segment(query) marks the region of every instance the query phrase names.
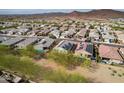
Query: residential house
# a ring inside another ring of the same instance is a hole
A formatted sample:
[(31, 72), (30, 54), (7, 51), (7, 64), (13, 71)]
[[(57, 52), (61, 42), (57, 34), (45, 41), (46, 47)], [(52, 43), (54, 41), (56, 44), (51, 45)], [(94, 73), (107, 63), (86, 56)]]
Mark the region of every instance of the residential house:
[(23, 38), (17, 37), (16, 38), (12, 38), (1, 43), (1, 45), (5, 45), (11, 47), (17, 47), (15, 45), (20, 42), (24, 40)]
[(104, 42), (111, 43), (115, 41), (116, 37), (112, 34), (109, 33), (110, 30), (107, 30), (110, 28), (105, 27), (101, 27), (101, 29), (99, 31), (100, 35), (101, 34), (103, 41)]
[(57, 27), (51, 27), (50, 30), (51, 31), (57, 30), (59, 28)]
[(49, 33), (51, 37), (59, 38), (60, 34), (60, 30), (54, 30)]
[(88, 30), (84, 28), (83, 28), (74, 36), (77, 38), (81, 39), (86, 37), (86, 34)]
[(30, 30), (27, 28), (18, 28), (17, 31), (18, 29), (17, 35), (26, 35)]
[(100, 36), (98, 32), (96, 31), (90, 31), (89, 36), (90, 40), (93, 41), (99, 41), (100, 37), (99, 39)]
[(22, 49), (28, 47), (26, 46), (31, 45), (37, 42), (38, 40), (38, 38), (28, 38), (23, 41), (17, 44), (16, 45), (18, 49)]
[(37, 35), (38, 36), (46, 36), (47, 35), (52, 31), (48, 30), (42, 30), (38, 32)]
[(102, 35), (103, 41), (109, 43), (115, 42), (113, 41), (117, 38), (115, 36), (108, 34), (110, 33), (104, 33), (103, 31)]
[(7, 39), (11, 39), (8, 37), (0, 37), (0, 43), (1, 43), (7, 40)]
[(55, 41), (55, 40), (47, 37), (41, 40), (41, 41), (34, 45), (34, 49), (38, 51), (42, 51), (51, 49), (51, 48), (53, 45)]
[(64, 40), (60, 42), (54, 49), (59, 51), (62, 52), (66, 52), (70, 51), (74, 52), (77, 46), (77, 42)]
[(12, 35), (17, 33), (17, 29), (11, 28), (2, 30), (0, 31), (4, 34)]
[(124, 43), (124, 34), (120, 34), (122, 35), (118, 35), (118, 40), (122, 43)]
[(113, 32), (115, 33), (119, 42), (124, 44), (124, 32), (122, 31), (117, 31)]
[(122, 64), (124, 61), (124, 60), (120, 54), (119, 51), (119, 47), (115, 46), (110, 45), (112, 46), (108, 45), (100, 45), (98, 51), (99, 51), (99, 55), (102, 60), (107, 60), (111, 65), (111, 63)]
[(69, 29), (69, 30), (62, 33), (60, 38), (72, 38), (76, 32), (75, 29)]
[(78, 42), (77, 45), (75, 52), (75, 55), (81, 56), (85, 56), (91, 58), (93, 58), (93, 44), (92, 43), (82, 42)]
[(27, 35), (30, 36), (34, 36), (39, 32), (41, 31), (38, 30), (34, 30), (27, 32)]
[(121, 56), (123, 59), (124, 61), (124, 48), (119, 48), (118, 51)]

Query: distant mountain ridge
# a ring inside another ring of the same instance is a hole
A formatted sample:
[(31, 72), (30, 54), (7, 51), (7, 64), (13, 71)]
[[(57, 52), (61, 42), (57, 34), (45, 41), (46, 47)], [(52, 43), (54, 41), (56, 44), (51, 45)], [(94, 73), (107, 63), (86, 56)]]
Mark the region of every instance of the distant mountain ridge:
[(88, 18), (121, 18), (119, 17), (124, 18), (124, 12), (114, 10), (110, 9), (101, 9), (99, 10), (94, 10), (87, 12), (80, 12), (76, 11), (69, 13), (69, 16), (75, 17)]
[[(110, 9), (99, 9), (97, 10), (93, 10), (88, 12), (84, 12), (74, 11), (70, 13), (56, 12), (49, 13), (37, 14), (30, 14), (22, 15), (24, 14), (20, 15), (7, 15), (10, 16), (33, 16), (34, 17), (35, 15), (35, 18), (39, 17), (37, 18), (42, 17), (68, 17), (83, 18), (101, 18), (99, 19), (106, 18), (124, 18), (124, 12), (114, 10)], [(3, 16), (5, 15), (0, 15)]]

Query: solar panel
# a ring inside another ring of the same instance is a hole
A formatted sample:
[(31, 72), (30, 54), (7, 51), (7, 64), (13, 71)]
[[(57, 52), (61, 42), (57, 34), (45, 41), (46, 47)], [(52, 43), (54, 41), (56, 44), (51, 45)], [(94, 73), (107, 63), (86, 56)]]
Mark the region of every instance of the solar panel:
[(90, 53), (93, 53), (93, 45), (89, 44), (88, 43), (86, 50), (87, 51)]

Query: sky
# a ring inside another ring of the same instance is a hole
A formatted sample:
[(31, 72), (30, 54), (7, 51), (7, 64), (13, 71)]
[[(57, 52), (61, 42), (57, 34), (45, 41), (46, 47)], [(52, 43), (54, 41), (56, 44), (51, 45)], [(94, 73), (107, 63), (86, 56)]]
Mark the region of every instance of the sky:
[(56, 12), (66, 12), (66, 13), (74, 11), (79, 11), (84, 12), (91, 11), (91, 9), (0, 9), (0, 14), (32, 14), (43, 13)]
[[(33, 14), (44, 13), (57, 12), (63, 12), (68, 13), (69, 12), (76, 11), (87, 12), (93, 10), (91, 9), (0, 9), (0, 15), (3, 14)], [(124, 11), (124, 9), (120, 9), (117, 11)]]

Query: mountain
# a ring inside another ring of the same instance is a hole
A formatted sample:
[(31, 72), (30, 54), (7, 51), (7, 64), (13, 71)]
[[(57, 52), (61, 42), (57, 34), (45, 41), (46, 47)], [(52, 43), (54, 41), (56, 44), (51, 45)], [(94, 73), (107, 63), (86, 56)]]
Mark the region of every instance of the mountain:
[(81, 16), (82, 12), (76, 11), (72, 11), (74, 12), (68, 13), (68, 16), (73, 17), (77, 17)]
[(94, 10), (87, 12), (83, 12), (75, 11), (68, 13), (56, 12), (58, 13), (50, 13), (38, 14), (41, 16), (54, 17), (58, 16), (56, 17), (64, 17), (62, 16), (67, 17), (82, 18), (98, 18), (102, 19), (106, 18), (104, 19), (109, 18), (124, 18), (124, 12), (114, 10), (110, 9), (100, 9), (98, 10)]
[(106, 9), (103, 9), (99, 10), (93, 10), (89, 12), (85, 13), (82, 14), (82, 17), (93, 18), (120, 18), (120, 17), (124, 18), (124, 12), (116, 11), (117, 10)]
[(82, 12), (74, 11), (68, 14), (68, 17), (72, 17), (85, 18), (98, 18), (102, 19), (107, 18), (121, 18), (119, 17), (124, 18), (124, 12), (122, 12), (110, 9), (101, 9), (99, 10), (94, 10), (87, 12)]
[[(71, 17), (78, 18), (97, 18), (101, 19), (112, 18), (124, 18), (124, 12), (114, 10), (110, 9), (96, 9), (98, 10), (93, 10), (88, 12), (84, 12), (74, 11), (69, 13), (57, 12), (48, 13), (38, 14), (30, 14), (26, 15), (28, 14), (24, 15), (26, 14), (22, 15), (7, 15), (7, 18), (9, 16), (10, 17), (14, 17), (12, 16), (16, 17), (19, 16), (17, 17), (26, 18), (34, 18), (32, 19), (39, 18), (47, 18), (52, 17), (50, 18), (57, 17), (62, 17), (67, 18), (65, 17), (69, 18), (67, 17), (73, 18)], [(3, 16), (5, 17), (5, 15), (0, 15)]]

